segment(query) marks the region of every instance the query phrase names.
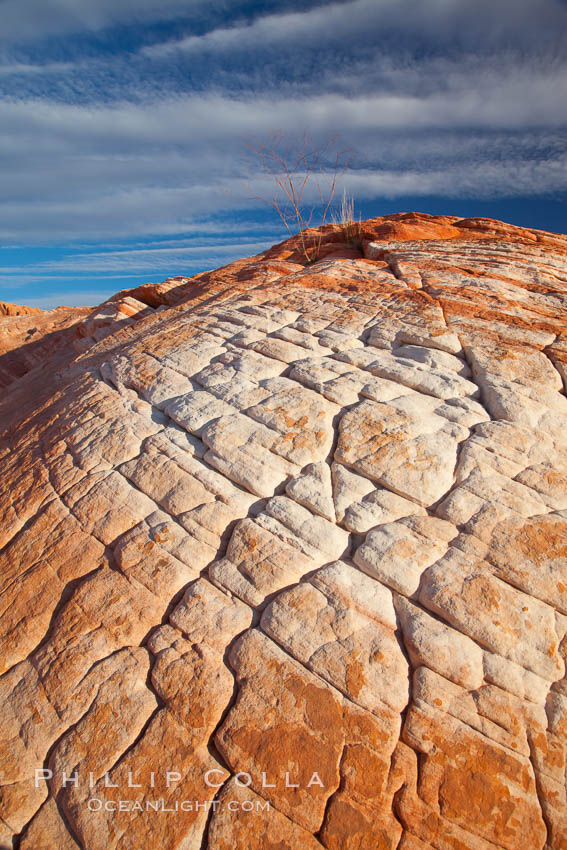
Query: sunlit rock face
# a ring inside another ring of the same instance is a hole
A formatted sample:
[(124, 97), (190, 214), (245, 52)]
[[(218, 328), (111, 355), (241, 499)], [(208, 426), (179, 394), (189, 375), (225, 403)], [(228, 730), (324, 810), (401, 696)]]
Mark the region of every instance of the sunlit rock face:
[(140, 287), (76, 318), (72, 339), (11, 382), (2, 399), (0, 535), (2, 704), (1, 846), (33, 850), (298, 848), (483, 850), (567, 847), (567, 681), (565, 671), (567, 619), (567, 238), (488, 221), (406, 214), (364, 222), (361, 245), (346, 245), (337, 226), (325, 230), (319, 260), (307, 266), (295, 240), (213, 272)]
[(41, 314), (42, 312), (39, 308), (35, 308), (26, 306), (18, 305), (2, 301), (0, 301), (0, 317), (6, 317), (10, 316), (12, 317), (36, 314)]
[(49, 361), (51, 368), (55, 368), (59, 357), (73, 348), (78, 323), (92, 312), (89, 307), (60, 307), (56, 309), (45, 311), (35, 308), (11, 304), (0, 301), (0, 390), (6, 387), (33, 369)]

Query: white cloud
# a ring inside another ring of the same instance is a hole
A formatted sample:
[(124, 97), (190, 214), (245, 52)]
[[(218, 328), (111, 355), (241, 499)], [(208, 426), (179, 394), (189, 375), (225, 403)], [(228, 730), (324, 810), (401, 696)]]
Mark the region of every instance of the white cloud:
[[(328, 38), (346, 39), (377, 25), (385, 34), (398, 31), (428, 38), (463, 38), (470, 43), (515, 41), (529, 47), (534, 41), (534, 34), (550, 39), (560, 39), (566, 16), (565, 5), (559, 0), (476, 0), (427, 0), (346, 0), (316, 5), (298, 12), (270, 11), (276, 4), (265, 4), (251, 23), (217, 26), (198, 39), (190, 33), (175, 41), (182, 49), (224, 49), (247, 44), (317, 41)], [(145, 24), (187, 17), (206, 26), (208, 21), (237, 20), (242, 14), (241, 4), (235, 0), (177, 0), (3, 0), (0, 42), (31, 41), (54, 35), (100, 30), (113, 25)], [(155, 50), (170, 48), (170, 43)]]
[[(189, 53), (212, 53), (280, 46), (291, 43), (304, 49), (308, 44), (320, 46), (330, 39), (343, 44), (370, 32), (386, 36), (394, 32), (427, 40), (433, 43), (448, 40), (475, 46), (478, 52), (496, 42), (513, 43), (529, 50), (538, 49), (538, 41), (559, 43), (567, 25), (567, 9), (557, 0), (499, 0), (498, 4), (489, 0), (430, 0), (426, 3), (420, 0), (352, 0), (348, 2), (325, 4), (298, 12), (287, 12), (263, 15), (248, 23), (216, 28), (202, 35), (190, 35), (145, 47), (144, 52), (150, 56), (165, 56), (174, 51)], [(383, 49), (386, 53), (391, 45), (385, 44)]]
[[(26, 291), (25, 304), (50, 308), (58, 304), (77, 305), (99, 303), (120, 289), (133, 287), (151, 280), (161, 280), (168, 275), (185, 274), (189, 276), (205, 268), (215, 268), (242, 257), (255, 254), (268, 247), (275, 241), (273, 235), (263, 239), (242, 238), (237, 241), (212, 240), (196, 244), (183, 244), (184, 240), (178, 240), (180, 244), (158, 246), (133, 247), (106, 251), (97, 246), (88, 251), (72, 254), (59, 259), (25, 264), (16, 269), (9, 266), (0, 267), (0, 286), (11, 294), (1, 296), (3, 300), (18, 301), (18, 288)], [(92, 289), (93, 278), (100, 281), (99, 289)], [(60, 286), (66, 284), (65, 292)]]
[[(294, 130), (312, 125), (322, 136), (343, 126), (354, 130), (400, 128), (502, 128), (555, 127), (565, 124), (564, 105), (567, 99), (567, 62), (549, 71), (515, 65), (487, 67), (474, 78), (460, 74), (458, 62), (447, 68), (443, 90), (422, 94), (412, 91), (384, 92), (348, 96), (325, 92), (305, 97), (277, 97), (274, 93), (236, 97), (213, 93), (198, 95), (177, 95), (141, 103), (120, 102), (111, 104), (76, 105), (37, 99), (27, 100), (3, 99), (0, 103), (0, 119), (4, 129), (2, 145), (8, 153), (16, 139), (22, 140), (29, 152), (50, 150), (55, 142), (72, 153), (80, 142), (84, 153), (126, 152), (130, 155), (148, 148), (152, 144), (170, 148), (182, 144), (189, 150), (210, 141), (226, 146), (238, 139), (281, 126)], [(420, 74), (418, 67), (410, 71), (411, 78)], [(205, 158), (208, 152), (205, 146), (201, 152)]]
[[(29, 266), (23, 265), (18, 268), (6, 267), (0, 268), (0, 284), (11, 289), (17, 289), (22, 286), (29, 284), (38, 283), (68, 282), (73, 279), (67, 274), (52, 274), (46, 275), (40, 268), (37, 272), (31, 263)], [(105, 281), (128, 278), (139, 279), (139, 273), (121, 273), (116, 275), (108, 274), (103, 277)]]
[(99, 272), (129, 270), (165, 269), (172, 267), (182, 267), (188, 264), (218, 262), (226, 262), (234, 258), (256, 254), (270, 246), (270, 240), (254, 240), (244, 239), (237, 242), (222, 244), (207, 244), (182, 247), (140, 248), (128, 250), (96, 251), (68, 256), (61, 260), (46, 261), (34, 267), (39, 271)]
[[(278, 126), (295, 133), (309, 127), (319, 140), (338, 133), (358, 151), (345, 183), (359, 199), (434, 195), (484, 198), (538, 195), (567, 190), (562, 148), (567, 96), (567, 57), (556, 48), (566, 30), (567, 6), (556, 0), (372, 0), (326, 3), (297, 12), (269, 12), (269, 2), (253, 20), (239, 18), (236, 0), (212, 4), (194, 0), (3, 0), (0, 44), (6, 45), (0, 75), (19, 74), (17, 89), (0, 101), (0, 153), (4, 162), (0, 203), (0, 238), (13, 243), (110, 239), (150, 236), (155, 238), (201, 232), (226, 234), (225, 246), (163, 245), (66, 257), (50, 271), (152, 269), (193, 262), (207, 254), (211, 264), (224, 262), (233, 246), (238, 257), (264, 235), (256, 230), (248, 240), (246, 223), (211, 222), (217, 213), (254, 216), (251, 194), (271, 198), (272, 186), (252, 163), (252, 180), (247, 186), (241, 160), (242, 140), (264, 136)], [(190, 13), (207, 29), (207, 18), (221, 20), (223, 9), (229, 22), (197, 36), (190, 32), (175, 41), (149, 47), (138, 56), (89, 53), (73, 63), (59, 61), (73, 52), (35, 58), (32, 44), (27, 55), (18, 40), (160, 20)], [(180, 90), (185, 69), (200, 71), (208, 58), (211, 68), (224, 68), (230, 89), (212, 86), (191, 94)], [(265, 83), (263, 71), (308, 62), (317, 50), (317, 66), (290, 81), (276, 77)], [(235, 53), (251, 58), (232, 72)], [(154, 96), (162, 80), (156, 69), (163, 69), (163, 91)], [(420, 55), (419, 44), (433, 48)]]
[(263, 136), (278, 125), (294, 132), (310, 126), (322, 140), (342, 130), (342, 140), (358, 149), (358, 165), (365, 164), (363, 173), (350, 172), (348, 180), (367, 198), (369, 186), (377, 193), (397, 197), (428, 192), (439, 195), (481, 197), (545, 193), (565, 189), (564, 161), (559, 158), (567, 90), (567, 67), (520, 66), (507, 60), (484, 66), (483, 72), (471, 77), (446, 60), (442, 65), (445, 89), (419, 94), (414, 91), (420, 68), (415, 65), (397, 72), (398, 94), (380, 92), (347, 96), (323, 91), (310, 97), (247, 96), (237, 99), (218, 93), (171, 96), (158, 102), (80, 105), (37, 99), (0, 99), (0, 152), (5, 162), (0, 203), (0, 238), (6, 241), (31, 241), (115, 238), (149, 234), (183, 234), (221, 212), (252, 210), (251, 194), (271, 198), (273, 186), (256, 171), (249, 187), (243, 182), (242, 139)]
[(521, 196), (535, 196), (567, 191), (567, 154), (541, 162), (517, 160), (502, 162), (484, 162), (432, 169), (428, 171), (409, 169), (394, 171), (351, 173), (344, 177), (348, 192), (361, 199), (378, 197), (399, 198), (416, 195), (421, 196), (433, 195), (465, 198), (476, 197), (491, 199)]
[(35, 64), (18, 62), (20, 63), (4, 63), (0, 64), (0, 75), (9, 75), (14, 74), (23, 75), (41, 75), (51, 73), (62, 73), (76, 70), (76, 65), (71, 62), (48, 62), (44, 64)]
[[(222, 195), (212, 183), (203, 182), (190, 187), (173, 189), (148, 186), (129, 191), (110, 192), (107, 185), (103, 196), (93, 197), (87, 186), (75, 196), (37, 202), (31, 197), (0, 206), (0, 236), (11, 241), (24, 238), (51, 239), (126, 237), (133, 234), (185, 234), (193, 230), (193, 222), (218, 211), (241, 210), (246, 204), (236, 190), (232, 197)], [(358, 199), (431, 195), (486, 198), (542, 195), (567, 190), (567, 168), (564, 156), (532, 161), (514, 157), (505, 161), (480, 159), (469, 162), (435, 163), (428, 168), (412, 166), (369, 168), (348, 171), (342, 182)], [(162, 267), (175, 255), (179, 259), (208, 254), (222, 262), (228, 246), (211, 245), (203, 248), (194, 247), (147, 249), (127, 254), (138, 263), (154, 258), (150, 266), (155, 268), (155, 257), (165, 257)], [(255, 253), (260, 247), (243, 236), (232, 243), (237, 256)], [(273, 187), (270, 181), (252, 181), (248, 189), (267, 198), (271, 197)], [(104, 262), (125, 263), (117, 251), (105, 258)], [(94, 268), (101, 268), (96, 256), (88, 260)], [(272, 232), (267, 237), (268, 242), (280, 237)], [(316, 199), (313, 192), (305, 197), (309, 203)], [(274, 212), (274, 230), (279, 226)], [(230, 224), (226, 224), (226, 233), (230, 235)], [(64, 165), (60, 173), (64, 179)]]
[(46, 295), (36, 296), (31, 296), (26, 298), (26, 306), (37, 307), (46, 310), (52, 310), (59, 306), (65, 306), (69, 307), (80, 306), (95, 306), (106, 300), (115, 294), (115, 290), (101, 289), (95, 290), (81, 290), (57, 292)]
[[(170, 19), (180, 14), (186, 14), (191, 11), (207, 12), (208, 0), (2, 0), (2, 26), (0, 40), (25, 40), (86, 30), (96, 31), (111, 25), (136, 21), (156, 21)], [(224, 3), (218, 3), (219, 11), (230, 6), (230, 0)]]

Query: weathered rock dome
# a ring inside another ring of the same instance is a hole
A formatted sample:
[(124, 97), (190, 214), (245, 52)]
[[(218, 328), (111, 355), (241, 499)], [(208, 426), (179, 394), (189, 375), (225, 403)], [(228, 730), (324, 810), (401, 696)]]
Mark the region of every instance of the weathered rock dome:
[(0, 401), (1, 465), (0, 521), (2, 762), (0, 847), (28, 850), (95, 850), (272, 848), (517, 850), (566, 847), (567, 682), (565, 675), (567, 616), (567, 237), (484, 220), (402, 214), (364, 222), (361, 247), (344, 244), (339, 227), (325, 228), (319, 261), (306, 266), (295, 239), (219, 270), (120, 293), (77, 323), (41, 362), (31, 361), (8, 384)]

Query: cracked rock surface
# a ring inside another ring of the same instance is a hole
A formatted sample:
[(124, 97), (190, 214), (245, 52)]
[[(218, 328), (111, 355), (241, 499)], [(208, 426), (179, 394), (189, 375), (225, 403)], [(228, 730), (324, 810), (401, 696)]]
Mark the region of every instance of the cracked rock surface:
[(332, 850), (514, 850), (567, 848), (567, 397), (567, 238), (486, 220), (403, 214), (364, 222), (361, 250), (344, 244), (338, 225), (325, 228), (319, 262), (306, 266), (295, 239), (221, 269), (121, 293), (83, 319), (70, 341), (11, 375), (0, 404), (0, 738), (0, 849), (56, 850), (200, 850), (328, 848)]

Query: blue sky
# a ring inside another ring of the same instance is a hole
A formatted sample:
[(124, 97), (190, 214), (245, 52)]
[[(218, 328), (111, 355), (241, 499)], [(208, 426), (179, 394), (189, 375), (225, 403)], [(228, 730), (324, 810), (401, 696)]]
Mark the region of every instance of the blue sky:
[(567, 1), (563, 0), (353, 0), (347, 2), (196, 0), (0, 0), (0, 299), (46, 307), (97, 303), (120, 289), (181, 274), (189, 275), (259, 251), (286, 236), (279, 221), (255, 196), (270, 197), (273, 188), (254, 160), (246, 159), (245, 144), (281, 129), (296, 135), (308, 130), (317, 145), (338, 134), (341, 145), (350, 148), (349, 167), (339, 185), (355, 197), (356, 210), (363, 218), (404, 210), (497, 217), (517, 224), (567, 232)]

